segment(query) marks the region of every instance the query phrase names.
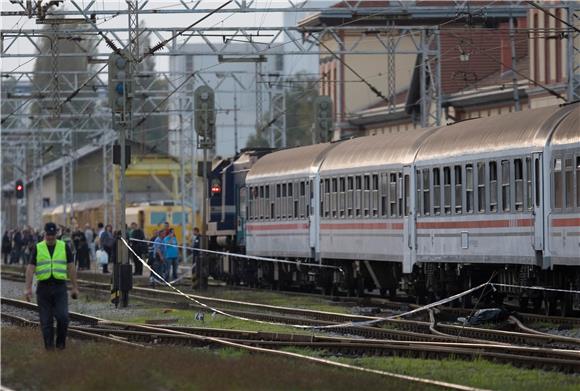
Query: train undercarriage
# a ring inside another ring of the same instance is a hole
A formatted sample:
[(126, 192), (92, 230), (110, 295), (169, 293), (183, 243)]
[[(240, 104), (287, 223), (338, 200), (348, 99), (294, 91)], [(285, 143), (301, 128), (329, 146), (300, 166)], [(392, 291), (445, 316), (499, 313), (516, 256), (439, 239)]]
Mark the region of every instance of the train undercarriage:
[[(372, 295), (424, 304), (444, 299), (491, 280), (495, 285), (474, 292), (450, 303), (450, 306), (471, 307), (475, 305), (479, 308), (505, 305), (523, 312), (532, 312), (552, 315), (569, 316), (580, 310), (580, 295), (564, 292), (580, 289), (580, 267), (555, 266), (551, 271), (527, 265), (488, 265), (437, 263), (417, 263), (411, 274), (402, 274), (401, 263), (357, 260), (358, 261), (324, 259), (323, 264), (335, 266), (340, 269), (325, 269), (309, 266), (310, 259), (286, 259), (289, 263), (234, 259), (234, 257), (220, 256), (209, 262), (211, 276), (228, 284), (278, 290), (298, 291), (357, 297)], [(521, 287), (540, 287), (561, 290), (522, 289)]]

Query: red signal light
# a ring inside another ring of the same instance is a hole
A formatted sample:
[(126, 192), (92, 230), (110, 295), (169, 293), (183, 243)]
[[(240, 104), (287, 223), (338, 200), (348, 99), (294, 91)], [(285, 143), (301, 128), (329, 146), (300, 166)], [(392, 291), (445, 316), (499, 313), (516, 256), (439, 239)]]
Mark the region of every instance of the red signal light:
[(23, 186), (22, 185), (18, 185), (16, 188), (17, 191), (19, 191), (23, 190)]
[(212, 195), (218, 194), (221, 193), (221, 186), (218, 184), (213, 184), (211, 187), (211, 191)]

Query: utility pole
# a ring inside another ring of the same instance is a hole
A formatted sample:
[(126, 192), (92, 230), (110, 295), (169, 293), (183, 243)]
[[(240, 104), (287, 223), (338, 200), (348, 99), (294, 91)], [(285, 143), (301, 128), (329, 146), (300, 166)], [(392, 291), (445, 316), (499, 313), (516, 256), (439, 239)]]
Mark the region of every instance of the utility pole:
[(234, 143), (235, 143), (234, 147), (235, 151), (234, 155), (238, 155), (237, 154), (239, 150), (238, 145), (238, 122), (237, 113), (238, 109), (237, 104), (237, 83), (235, 79), (234, 81)]
[[(202, 216), (202, 223), (201, 232), (202, 238), (201, 243), (202, 249), (208, 249), (207, 230), (207, 204), (206, 199), (208, 196), (208, 180), (207, 176), (208, 168), (208, 150), (215, 147), (215, 98), (214, 91), (208, 86), (202, 85), (195, 90), (194, 97), (195, 123), (197, 134), (197, 147), (203, 149), (202, 175), (203, 179)], [(204, 253), (198, 258), (200, 263), (197, 267), (197, 275), (200, 290), (205, 290), (207, 277), (206, 272), (206, 253)]]
[(513, 96), (515, 108), (515, 111), (521, 111), (519, 96), (517, 75), (516, 72), (516, 52), (515, 39), (514, 22), (514, 18), (510, 16), (509, 23), (510, 34), (511, 48), (511, 62), (512, 74)]

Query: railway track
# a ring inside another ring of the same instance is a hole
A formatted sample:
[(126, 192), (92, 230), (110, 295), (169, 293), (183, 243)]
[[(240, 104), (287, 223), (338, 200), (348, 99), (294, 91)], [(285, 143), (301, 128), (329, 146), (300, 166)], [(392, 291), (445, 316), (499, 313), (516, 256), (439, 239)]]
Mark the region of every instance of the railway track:
[[(572, 373), (580, 370), (580, 352), (560, 349), (544, 349), (513, 346), (463, 343), (410, 341), (406, 342), (387, 340), (365, 340), (350, 338), (292, 334), (241, 331), (237, 330), (217, 330), (177, 326), (158, 327), (106, 320), (82, 314), (71, 312), (70, 317), (81, 323), (69, 326), (72, 334), (81, 338), (128, 344), (132, 346), (147, 346), (163, 344), (192, 346), (196, 347), (220, 345), (221, 341), (273, 350), (292, 348), (299, 348), (320, 351), (323, 356), (341, 355), (350, 357), (367, 356), (397, 356), (440, 359), (445, 358), (457, 358), (469, 360), (484, 358), (492, 361), (511, 364), (528, 368), (555, 370)], [(38, 326), (37, 321), (10, 314), (3, 311), (2, 320), (28, 326)], [(2, 298), (1, 303), (6, 306), (29, 310), (35, 308), (34, 304), (12, 299)]]
[[(232, 315), (253, 320), (300, 326), (333, 326), (326, 331), (348, 335), (355, 335), (367, 338), (402, 340), (408, 341), (421, 339), (425, 341), (442, 340), (451, 341), (499, 343), (540, 347), (547, 346), (580, 348), (580, 340), (578, 339), (541, 333), (519, 332), (460, 326), (449, 324), (437, 324), (436, 330), (429, 321), (400, 319), (380, 320), (380, 327), (354, 325), (350, 324), (354, 322), (379, 321), (381, 317), (356, 315), (278, 306), (215, 298), (191, 294), (187, 295), (190, 300), (175, 292), (141, 287), (133, 288), (132, 297), (143, 301), (181, 308), (189, 308), (199, 310), (208, 310), (190, 299), (194, 299), (207, 305), (216, 307)], [(109, 284), (91, 281), (79, 280), (79, 284), (83, 287), (108, 294), (110, 288)], [(9, 277), (22, 281), (22, 275), (2, 272), (3, 277)]]

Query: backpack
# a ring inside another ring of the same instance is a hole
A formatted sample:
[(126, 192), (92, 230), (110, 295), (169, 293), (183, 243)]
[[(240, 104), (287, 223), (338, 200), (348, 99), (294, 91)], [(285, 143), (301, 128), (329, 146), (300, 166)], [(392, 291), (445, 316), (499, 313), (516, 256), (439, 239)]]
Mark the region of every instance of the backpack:
[(106, 248), (112, 249), (114, 245), (114, 240), (113, 236), (109, 233), (105, 231), (105, 232), (102, 233), (100, 238), (100, 242), (103, 247)]

